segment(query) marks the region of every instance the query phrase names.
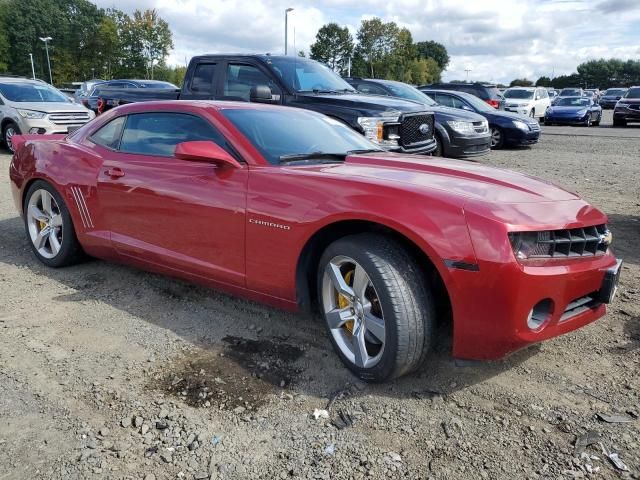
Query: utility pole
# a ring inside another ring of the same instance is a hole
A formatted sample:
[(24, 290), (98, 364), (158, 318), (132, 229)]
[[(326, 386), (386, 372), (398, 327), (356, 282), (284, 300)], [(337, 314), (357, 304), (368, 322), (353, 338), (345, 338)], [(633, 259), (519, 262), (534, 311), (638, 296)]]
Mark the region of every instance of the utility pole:
[(473, 71), (472, 70), (467, 68), (467, 69), (463, 70), (466, 72), (466, 81), (468, 84), (469, 78), (469, 72)]
[(52, 40), (52, 37), (48, 36), (49, 37), (39, 37), (39, 39), (45, 43), (46, 54), (49, 72), (50, 80), (50, 84), (53, 85), (51, 68), (49, 55), (48, 50), (48, 42)]
[(285, 45), (284, 52), (285, 56), (287, 55), (288, 47), (288, 13), (294, 10), (294, 8), (290, 7), (285, 10)]
[(35, 74), (34, 63), (33, 58), (33, 54), (31, 53), (29, 53), (30, 60), (32, 71), (32, 77), (34, 80), (36, 79)]

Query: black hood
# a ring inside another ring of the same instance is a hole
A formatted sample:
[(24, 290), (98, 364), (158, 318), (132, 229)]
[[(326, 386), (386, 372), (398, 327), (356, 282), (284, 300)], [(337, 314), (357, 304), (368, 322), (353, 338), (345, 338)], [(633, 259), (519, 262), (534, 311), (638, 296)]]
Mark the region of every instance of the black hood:
[(476, 113), (460, 109), (438, 105), (432, 106), (425, 105), (425, 110), (434, 112), (435, 116), (437, 122), (441, 123), (445, 121), (457, 121), (478, 122), (484, 120), (484, 117)]
[(423, 112), (429, 110), (425, 105), (415, 102), (387, 96), (382, 96), (353, 93), (340, 93), (336, 94), (318, 93), (297, 93), (289, 104), (290, 106), (300, 106), (305, 105), (306, 108), (323, 112), (330, 115), (337, 110), (348, 110), (352, 115), (357, 112), (358, 116), (398, 116), (404, 113)]

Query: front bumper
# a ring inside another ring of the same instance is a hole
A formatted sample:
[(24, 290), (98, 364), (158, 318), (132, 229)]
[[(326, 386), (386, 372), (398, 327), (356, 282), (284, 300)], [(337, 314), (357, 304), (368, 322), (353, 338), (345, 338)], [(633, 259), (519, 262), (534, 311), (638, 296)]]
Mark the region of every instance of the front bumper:
[(640, 108), (636, 109), (636, 108), (630, 109), (632, 108), (624, 107), (626, 108), (616, 107), (613, 116), (615, 120), (623, 120), (629, 122), (640, 122)]
[(608, 100), (606, 99), (602, 99), (599, 101), (599, 105), (604, 109), (614, 108), (617, 103), (617, 99)]
[(504, 110), (507, 111), (520, 114), (528, 117), (533, 107), (531, 106), (519, 106), (515, 107), (509, 106), (505, 106)]
[(450, 143), (443, 146), (444, 152), (443, 151), (444, 156), (456, 158), (466, 158), (484, 155), (490, 152), (490, 146), (491, 138), (489, 134), (478, 136), (469, 136), (461, 135), (449, 132)]
[[(454, 320), (454, 338), (453, 353), (456, 358), (480, 360), (496, 360), (525, 347), (569, 332), (595, 321), (606, 313), (605, 293), (611, 293), (611, 270), (620, 266), (610, 248), (604, 255), (546, 260), (531, 265), (517, 262), (508, 239), (506, 224), (471, 212), (467, 209), (465, 214), (477, 259), (476, 271), (450, 268), (449, 290)], [(540, 229), (553, 228), (543, 223), (545, 218), (560, 218), (565, 215), (567, 221), (563, 220), (557, 224), (569, 228), (606, 223), (606, 217), (582, 201), (556, 202), (553, 207), (536, 204), (508, 206), (502, 213), (512, 215), (518, 210), (532, 215), (528, 222), (540, 225)], [(528, 323), (530, 312), (543, 301), (550, 305), (545, 321), (540, 328), (532, 329)], [(509, 228), (521, 229), (518, 224)], [(581, 205), (583, 209), (573, 210)]]
[(520, 129), (514, 127), (510, 128), (503, 129), (504, 135), (504, 141), (506, 145), (513, 146), (523, 146), (532, 145), (538, 143), (540, 135), (540, 130), (535, 131), (531, 130), (526, 132)]
[(568, 116), (570, 115), (551, 115), (547, 114), (545, 117), (545, 123), (549, 122), (552, 123), (572, 125), (573, 124), (575, 125), (582, 124), (586, 121), (588, 113), (582, 116), (574, 115)]
[(21, 117), (16, 120), (22, 134), (67, 134), (70, 127), (79, 127), (88, 122), (81, 122), (70, 124), (55, 124), (46, 117), (41, 119), (26, 119)]

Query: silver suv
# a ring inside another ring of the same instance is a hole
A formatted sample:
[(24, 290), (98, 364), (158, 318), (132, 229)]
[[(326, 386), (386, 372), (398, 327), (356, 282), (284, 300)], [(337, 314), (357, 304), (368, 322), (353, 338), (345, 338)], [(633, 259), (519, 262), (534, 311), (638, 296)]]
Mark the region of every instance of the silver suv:
[(22, 134), (64, 134), (68, 133), (69, 128), (83, 125), (96, 116), (94, 113), (83, 106), (75, 103), (57, 89), (41, 81), (22, 78), (0, 77), (0, 131), (5, 145), (12, 151), (11, 139), (13, 135)]

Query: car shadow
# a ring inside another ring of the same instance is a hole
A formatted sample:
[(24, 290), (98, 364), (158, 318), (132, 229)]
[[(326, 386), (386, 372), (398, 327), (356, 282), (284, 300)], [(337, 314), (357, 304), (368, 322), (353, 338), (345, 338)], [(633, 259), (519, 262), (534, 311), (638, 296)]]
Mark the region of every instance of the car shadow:
[(609, 226), (614, 235), (613, 240), (613, 248), (617, 257), (622, 258), (625, 264), (629, 264), (640, 265), (640, 249), (638, 249), (637, 240), (640, 236), (640, 216), (621, 214), (608, 214)]
[[(358, 394), (375, 394), (397, 397), (447, 395), (487, 380), (519, 365), (538, 352), (539, 346), (534, 346), (515, 353), (504, 360), (492, 362), (462, 362), (454, 360), (446, 347), (436, 348), (421, 371), (388, 383), (379, 385), (363, 385), (341, 363), (332, 348), (320, 317), (284, 312), (179, 280), (104, 261), (93, 259), (71, 267), (56, 269), (46, 267), (35, 258), (25, 237), (22, 219), (15, 217), (0, 221), (0, 263), (26, 268), (38, 276), (44, 276), (73, 290), (55, 297), (54, 301), (102, 303), (174, 333), (197, 348), (199, 359), (211, 351), (207, 364), (233, 361), (235, 365), (219, 365), (219, 371), (238, 371), (238, 378), (253, 377), (272, 384), (274, 392), (283, 386), (295, 392), (329, 398), (348, 387), (358, 386)], [(265, 358), (279, 366), (280, 377), (259, 369)], [(451, 341), (441, 332), (445, 339), (444, 345)]]

